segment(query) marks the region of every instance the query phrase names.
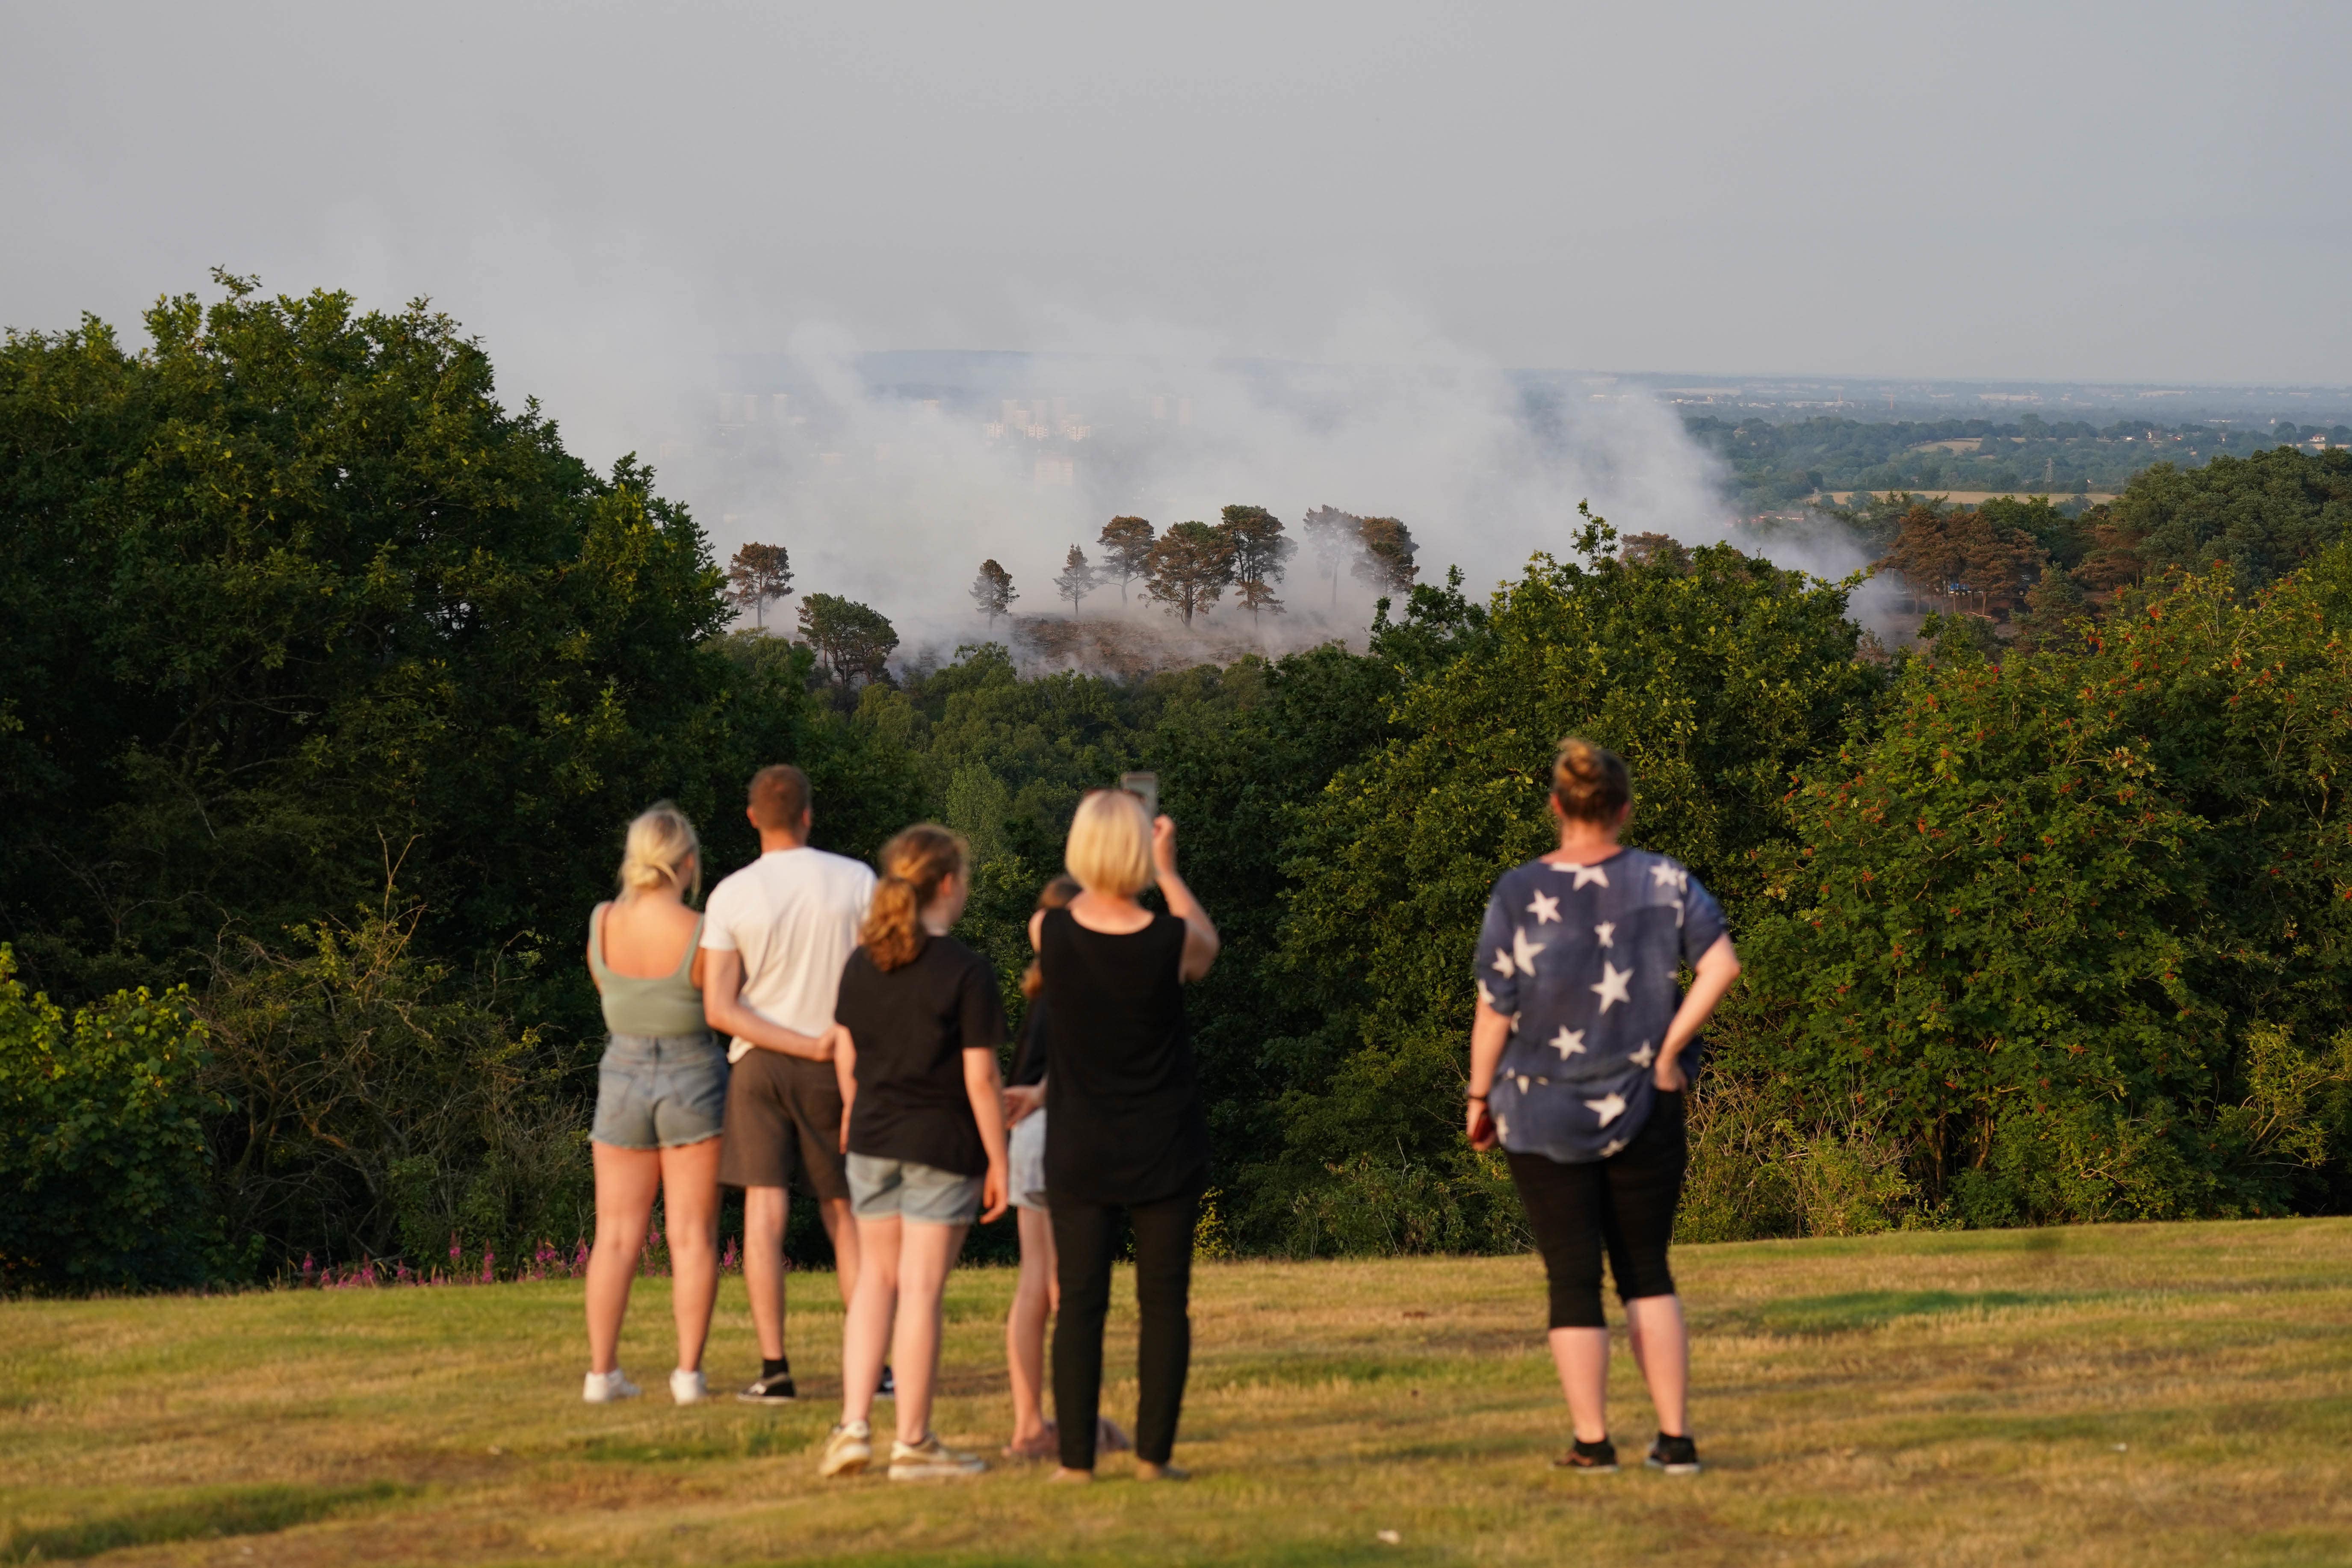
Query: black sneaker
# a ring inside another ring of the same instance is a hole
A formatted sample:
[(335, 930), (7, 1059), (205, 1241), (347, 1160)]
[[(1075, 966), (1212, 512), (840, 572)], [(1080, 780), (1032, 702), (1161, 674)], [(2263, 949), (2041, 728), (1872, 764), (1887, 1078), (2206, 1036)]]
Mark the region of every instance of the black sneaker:
[(1673, 1436), (1661, 1434), (1645, 1459), (1646, 1465), (1670, 1475), (1697, 1475), (1702, 1469), (1694, 1441), (1689, 1436)]
[(895, 1378), (891, 1369), (887, 1363), (882, 1370), (879, 1384), (876, 1394), (876, 1398), (895, 1398)]
[(740, 1402), (761, 1405), (777, 1405), (796, 1400), (796, 1389), (793, 1376), (787, 1372), (759, 1379), (739, 1392), (736, 1396)]
[(1553, 1460), (1554, 1467), (1593, 1474), (1612, 1474), (1620, 1468), (1612, 1441), (1605, 1437), (1596, 1442), (1576, 1439), (1570, 1452)]

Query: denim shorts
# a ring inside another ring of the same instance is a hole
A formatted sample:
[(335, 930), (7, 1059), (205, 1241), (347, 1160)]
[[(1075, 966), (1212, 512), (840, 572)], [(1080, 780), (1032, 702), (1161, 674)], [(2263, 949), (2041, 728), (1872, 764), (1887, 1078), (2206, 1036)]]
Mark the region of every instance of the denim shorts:
[(1048, 1210), (1044, 1167), (1046, 1112), (1041, 1109), (1031, 1112), (1011, 1129), (1008, 1140), (1008, 1156), (1011, 1204), (1042, 1212)]
[(708, 1032), (687, 1036), (650, 1037), (612, 1034), (599, 1065), (599, 1092), (591, 1139), (615, 1147), (637, 1151), (677, 1147), (716, 1138), (722, 1131), (730, 1069), (724, 1050)]
[(900, 1218), (921, 1223), (953, 1225), (969, 1224), (978, 1214), (983, 1184), (982, 1176), (958, 1174), (918, 1163), (850, 1152), (845, 1159), (854, 1215), (862, 1219)]

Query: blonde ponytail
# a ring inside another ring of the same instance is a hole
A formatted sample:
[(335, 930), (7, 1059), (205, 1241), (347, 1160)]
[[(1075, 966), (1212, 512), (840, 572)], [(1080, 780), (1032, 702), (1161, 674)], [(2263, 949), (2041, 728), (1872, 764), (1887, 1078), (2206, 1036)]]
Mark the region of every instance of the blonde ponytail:
[[(674, 805), (664, 800), (648, 808), (629, 824), (618, 881), (625, 898), (665, 886), (677, 887), (682, 899), (699, 898), (700, 870), (698, 838), (690, 822)], [(690, 889), (683, 875), (689, 858), (694, 864)]]
[(920, 925), (920, 910), (936, 897), (943, 882), (965, 870), (965, 847), (961, 836), (936, 825), (921, 824), (903, 830), (887, 844), (877, 859), (881, 875), (859, 935), (876, 969), (887, 973), (912, 962), (920, 952), (926, 936)]

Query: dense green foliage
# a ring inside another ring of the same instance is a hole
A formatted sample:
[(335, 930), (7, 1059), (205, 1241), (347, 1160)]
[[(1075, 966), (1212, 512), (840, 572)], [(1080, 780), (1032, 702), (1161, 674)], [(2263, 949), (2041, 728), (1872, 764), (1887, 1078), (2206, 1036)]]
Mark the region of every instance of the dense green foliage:
[(227, 1263), (205, 1244), (215, 1239), (193, 1195), (205, 1191), (208, 1162), (204, 1122), (218, 1107), (204, 1087), (205, 1041), (184, 994), (121, 993), (67, 1014), (21, 984), (7, 948), (0, 945), (0, 1291), (37, 1288), (83, 1289), (199, 1283)]
[(0, 1265), (11, 1288), (159, 1284), (366, 1255), (471, 1268), (584, 1229), (595, 1011), (577, 948), (631, 814), (668, 795), (701, 824), (713, 878), (752, 855), (737, 793), (758, 764), (795, 760), (813, 774), (818, 843), (863, 856), (911, 819), (943, 819), (971, 838), (976, 878), (964, 933), (992, 957), (1016, 1015), (1026, 918), (1079, 795), (1135, 767), (1157, 770), (1189, 878), (1224, 930), (1225, 952), (1190, 1005), (1212, 1110), (1218, 1224), (1244, 1249), (1307, 1252), (1508, 1248), (1523, 1240), (1498, 1162), (1467, 1151), (1457, 1130), (1475, 930), (1493, 877), (1549, 843), (1543, 797), (1554, 742), (1574, 731), (1621, 750), (1637, 779), (1636, 840), (1685, 859), (1724, 901), (1750, 967), (1708, 1042), (1685, 1235), (1728, 1237), (2042, 1219), (2271, 1213), (2352, 1204), (2352, 833), (2336, 788), (2352, 757), (2352, 458), (2281, 449), (2141, 473), (2112, 504), (1864, 502), (1848, 519), (1940, 614), (1914, 651), (1887, 656), (1847, 617), (1849, 592), (1740, 552), (1586, 523), (1481, 603), (1454, 576), (1380, 611), (1367, 643), (1136, 677), (1023, 673), (995, 643), (887, 664), (896, 632), (879, 610), (817, 592), (800, 599), (811, 639), (728, 630), (730, 592), (694, 522), (629, 461), (599, 477), (569, 457), (536, 409), (503, 410), (480, 352), (429, 310), (362, 316), (339, 294), (266, 301), (232, 279), (225, 301), (164, 300), (135, 354), (102, 326), (9, 338), (0, 358), (1, 647), (13, 674), (0, 699), (0, 927), (30, 985), (0, 975)]

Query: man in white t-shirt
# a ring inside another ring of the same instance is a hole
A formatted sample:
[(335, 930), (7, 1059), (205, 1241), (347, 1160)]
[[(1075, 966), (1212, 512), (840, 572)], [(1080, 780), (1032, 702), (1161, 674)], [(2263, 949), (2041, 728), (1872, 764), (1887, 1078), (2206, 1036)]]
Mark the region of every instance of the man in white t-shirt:
[(783, 1237), (793, 1180), (814, 1199), (835, 1250), (838, 1284), (845, 1307), (856, 1280), (860, 1256), (841, 1147), (845, 1097), (835, 1068), (835, 1001), (843, 967), (852, 953), (877, 879), (866, 864), (807, 847), (812, 815), (807, 778), (798, 768), (780, 763), (761, 770), (751, 782), (747, 815), (760, 836), (761, 857), (721, 880), (709, 895), (703, 929), (705, 1013), (713, 1031), (733, 1037), (719, 1180), (745, 1193), (744, 1275), (763, 1361), (761, 1376), (738, 1396), (753, 1404), (790, 1401), (795, 1394), (785, 1350)]

